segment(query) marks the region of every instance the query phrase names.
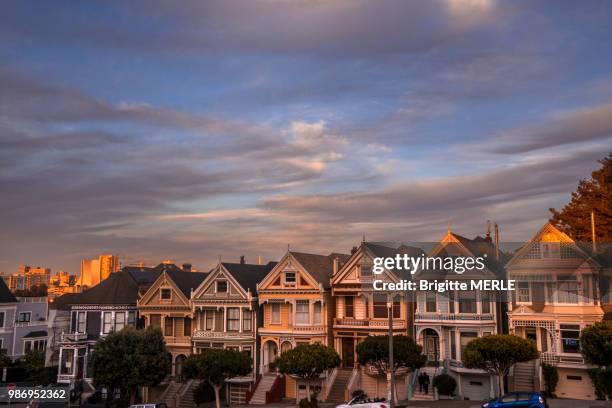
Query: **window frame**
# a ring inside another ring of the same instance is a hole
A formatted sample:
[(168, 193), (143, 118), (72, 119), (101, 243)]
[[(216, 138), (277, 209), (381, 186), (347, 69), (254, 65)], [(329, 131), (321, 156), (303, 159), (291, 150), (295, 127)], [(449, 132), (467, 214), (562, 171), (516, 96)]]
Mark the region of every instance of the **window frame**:
[[(174, 320), (172, 317), (166, 316), (164, 318), (164, 337), (174, 337)], [(169, 332), (171, 333), (169, 335), (168, 331)]]
[[(215, 293), (228, 293), (229, 291), (229, 285), (227, 280), (217, 280), (215, 286)], [(225, 289), (223, 290), (219, 290), (220, 286), (220, 284), (224, 284), (225, 285)]]
[[(112, 332), (114, 328), (113, 320), (113, 312), (105, 311), (107, 312), (102, 312), (101, 326), (102, 328), (102, 334), (108, 334)], [(106, 316), (109, 316), (110, 320), (106, 323)], [(108, 324), (108, 328), (107, 330), (107, 326)]]
[[(353, 318), (355, 317), (354, 310), (354, 296), (349, 295), (345, 295), (344, 298), (344, 317), (349, 318)], [(350, 298), (350, 303), (349, 301)]]
[(253, 327), (252, 323), (253, 317), (253, 313), (252, 311), (248, 309), (244, 309), (242, 315), (243, 313), (243, 319), (242, 323), (243, 327), (243, 331), (247, 332), (251, 332)]
[[(270, 306), (270, 323), (273, 324), (277, 325), (281, 324), (281, 304), (279, 303), (271, 303)], [(278, 310), (274, 311), (276, 307)], [(275, 318), (275, 314), (276, 316), (278, 318)]]
[[(283, 272), (283, 284), (286, 286), (292, 286), (292, 287), (297, 285), (297, 272), (292, 270), (288, 270)], [(292, 282), (286, 279), (289, 274), (292, 274), (293, 276), (293, 280)]]
[[(295, 325), (310, 325), (310, 301), (300, 299), (295, 301)], [(301, 306), (304, 310), (300, 311), (298, 306)]]
[[(226, 331), (231, 332), (236, 332), (240, 331), (240, 308), (236, 307), (228, 307), (225, 315), (226, 319)], [(230, 326), (235, 326), (235, 328), (230, 328)], [(229, 316), (234, 314), (235, 312), (235, 316)]]
[[(32, 312), (30, 311), (26, 311), (24, 312), (19, 312), (18, 314), (18, 318), (17, 322), (20, 323), (29, 323), (31, 322), (31, 318)], [(22, 316), (26, 316), (27, 314), (27, 321), (26, 319), (22, 319)]]
[[(164, 287), (160, 288), (160, 301), (166, 302), (171, 301), (172, 301), (172, 289), (168, 287)], [(168, 293), (169, 295), (168, 297), (164, 297), (164, 293)]]

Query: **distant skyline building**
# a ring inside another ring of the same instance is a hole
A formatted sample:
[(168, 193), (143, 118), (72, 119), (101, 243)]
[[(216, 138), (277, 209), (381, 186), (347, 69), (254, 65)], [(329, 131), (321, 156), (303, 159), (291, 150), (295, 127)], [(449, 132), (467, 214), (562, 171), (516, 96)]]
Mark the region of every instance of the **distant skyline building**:
[(119, 271), (119, 262), (117, 256), (110, 254), (103, 254), (105, 255), (100, 255), (98, 259), (83, 259), (81, 262), (81, 273), (78, 281), (80, 286), (93, 287), (109, 277), (113, 273)]

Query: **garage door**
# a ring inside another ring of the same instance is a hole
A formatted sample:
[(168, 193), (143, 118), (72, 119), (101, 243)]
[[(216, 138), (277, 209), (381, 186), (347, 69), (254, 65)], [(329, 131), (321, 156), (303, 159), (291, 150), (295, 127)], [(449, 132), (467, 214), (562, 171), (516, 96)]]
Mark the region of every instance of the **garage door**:
[(466, 399), (480, 401), (487, 400), (489, 399), (490, 389), (490, 376), (466, 375), (462, 375), (461, 382), (463, 390), (463, 398)]
[(595, 400), (595, 393), (589, 376), (586, 370), (574, 369), (568, 369), (558, 368), (559, 381), (556, 388), (556, 395), (562, 398), (566, 398), (588, 400)]

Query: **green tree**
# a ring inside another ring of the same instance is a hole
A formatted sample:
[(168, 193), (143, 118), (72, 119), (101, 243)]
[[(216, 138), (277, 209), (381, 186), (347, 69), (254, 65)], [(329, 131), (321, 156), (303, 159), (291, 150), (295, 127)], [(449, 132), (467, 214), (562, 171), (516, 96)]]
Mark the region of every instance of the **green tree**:
[(31, 350), (26, 353), (21, 362), (25, 370), (28, 380), (36, 383), (37, 384), (41, 384), (46, 381), (45, 362), (45, 354), (43, 350)]
[(286, 374), (296, 377), (301, 381), (306, 383), (307, 388), (307, 399), (311, 402), (311, 385), (318, 381), (322, 373), (340, 365), (340, 358), (333, 348), (318, 344), (302, 344), (281, 354), (277, 361), (280, 372)]
[(592, 364), (602, 367), (608, 367), (612, 365), (612, 321), (602, 321), (584, 329), (581, 334), (580, 339), (581, 352), (587, 361)]
[(228, 349), (209, 349), (200, 354), (190, 355), (187, 359), (184, 366), (184, 372), (187, 377), (201, 380), (210, 384), (214, 389), (216, 404), (217, 408), (221, 408), (220, 395), (220, 390), (226, 380), (231, 378), (248, 375), (252, 369), (252, 358), (246, 353)]
[(553, 208), (548, 209), (552, 214), (550, 222), (577, 241), (591, 241), (592, 237), (591, 224), (591, 212), (594, 211), (596, 222), (596, 235), (597, 239), (609, 240), (612, 235), (612, 152), (607, 157), (599, 161), (602, 167), (593, 172), (590, 179), (582, 179), (579, 183), (576, 191), (572, 193), (570, 202), (559, 211)]
[(393, 336), (393, 347), (394, 367), (389, 367), (389, 340), (388, 336), (369, 336), (362, 342), (358, 344), (356, 349), (359, 363), (363, 365), (369, 364), (376, 368), (379, 374), (383, 376), (390, 372), (395, 373), (397, 369), (405, 367), (415, 369), (421, 367), (425, 364), (426, 358), (422, 353), (422, 347), (411, 338), (403, 335)]
[(524, 362), (538, 358), (539, 354), (534, 342), (514, 335), (498, 334), (500, 335), (491, 335), (477, 338), (468, 343), (462, 355), (462, 362), (468, 368), (482, 369), (493, 375), (498, 375), (500, 395), (504, 395), (504, 388), (503, 379), (513, 365), (519, 362)]
[(147, 386), (154, 386), (158, 384), (171, 372), (171, 357), (166, 347), (162, 333), (159, 329), (150, 327), (144, 330), (137, 330), (131, 327), (127, 327), (116, 333), (112, 333), (98, 340), (91, 360), (94, 382), (98, 385), (107, 387), (113, 396), (116, 390), (120, 391), (122, 399), (134, 404), (138, 387)]

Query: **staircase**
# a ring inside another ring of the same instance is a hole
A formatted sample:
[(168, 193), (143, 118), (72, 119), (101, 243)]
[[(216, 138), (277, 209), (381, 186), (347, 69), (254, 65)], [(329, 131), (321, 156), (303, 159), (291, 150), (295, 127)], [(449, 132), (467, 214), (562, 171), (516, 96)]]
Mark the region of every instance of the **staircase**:
[(200, 382), (192, 381), (187, 382), (177, 395), (177, 401), (176, 408), (195, 408), (196, 406), (195, 402), (193, 397), (194, 391), (198, 386)]
[(428, 373), (430, 380), (428, 392), (427, 394), (419, 389), (418, 379), (416, 380), (415, 387), (411, 400), (422, 401), (433, 401), (434, 399), (433, 379), (436, 373), (437, 367), (422, 367), (419, 374), (424, 373)]
[(521, 363), (516, 363), (513, 368), (514, 374), (514, 391), (524, 391), (533, 392), (535, 387), (534, 379), (535, 373), (535, 359), (530, 361)]
[(327, 397), (326, 402), (345, 402), (345, 390), (346, 390), (352, 373), (352, 369), (338, 369), (336, 377), (328, 393)]
[(266, 404), (266, 392), (270, 391), (273, 384), (277, 377), (276, 374), (272, 374), (264, 374), (259, 382), (255, 391), (249, 402), (249, 404), (257, 405), (261, 405)]
[(167, 407), (171, 408), (175, 407), (176, 396), (180, 389), (183, 384), (171, 381), (164, 392), (161, 397), (162, 401), (166, 404)]

